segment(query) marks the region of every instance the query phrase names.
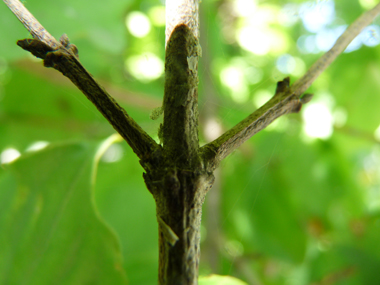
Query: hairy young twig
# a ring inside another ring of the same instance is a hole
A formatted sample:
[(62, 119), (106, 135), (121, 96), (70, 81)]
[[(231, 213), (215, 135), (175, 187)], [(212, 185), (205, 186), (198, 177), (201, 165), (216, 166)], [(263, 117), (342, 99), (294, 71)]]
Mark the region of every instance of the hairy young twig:
[(307, 94), (303, 97), (300, 96), (314, 81), (336, 58), (363, 29), (374, 20), (380, 12), (380, 4), (377, 4), (374, 8), (364, 13), (352, 24), (347, 29), (338, 39), (332, 48), (313, 64), (306, 74), (289, 87), (289, 79), (287, 78), (283, 81), (278, 83), (278, 87), (273, 98), (238, 124), (215, 140), (205, 145), (200, 149), (208, 170), (213, 171), (219, 164), (222, 160), (252, 136), (263, 129), (277, 118), (285, 114), (293, 112), (298, 112), (301, 108), (301, 106), (311, 100), (311, 95)]
[(44, 59), (44, 65), (47, 67), (52, 67), (60, 72), (71, 80), (86, 96), (91, 101), (114, 128), (127, 142), (140, 159), (144, 158), (154, 151), (159, 146), (127, 113), (95, 80), (79, 61), (76, 47), (70, 43), (66, 35), (62, 36), (59, 42), (46, 31), (45, 29), (21, 3), (17, 0), (3, 0), (17, 17), (31, 33), (35, 39), (29, 39), (18, 41), (18, 45), (24, 49), (27, 50), (37, 57)]

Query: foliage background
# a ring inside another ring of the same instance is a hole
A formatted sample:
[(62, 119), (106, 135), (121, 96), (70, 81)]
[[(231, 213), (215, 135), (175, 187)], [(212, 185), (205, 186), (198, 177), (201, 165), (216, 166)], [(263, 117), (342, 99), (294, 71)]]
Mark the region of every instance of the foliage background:
[[(223, 162), (218, 173), (218, 182), (206, 200), (203, 222), (201, 274), (215, 273), (235, 276), (250, 284), (379, 284), (380, 252), (378, 242), (380, 231), (380, 128), (380, 79), (379, 18), (360, 40), (338, 59), (309, 89), (315, 95), (309, 109), (282, 118), (250, 140)], [(138, 159), (124, 142), (109, 145), (103, 141), (115, 132), (100, 114), (72, 84), (54, 70), (44, 69), (41, 63), (16, 46), (15, 41), (30, 36), (5, 5), (0, 5), (0, 150), (1, 154), (0, 187), (0, 280), (19, 282), (11, 276), (40, 276), (46, 283), (52, 272), (59, 272), (63, 284), (77, 284), (89, 277), (69, 273), (77, 270), (87, 272), (97, 283), (107, 279), (123, 285), (125, 272), (130, 284), (155, 284), (157, 277), (157, 230), (154, 201), (144, 185)], [(274, 92), (275, 83), (289, 74), (293, 82), (320, 56), (329, 44), (320, 40), (335, 36), (343, 24), (348, 24), (376, 2), (368, 0), (304, 1), (204, 0), (201, 4), (201, 44), (203, 51), (200, 66), (200, 131), (202, 144), (218, 133), (220, 128), (226, 130), (249, 114)], [(160, 106), (163, 93), (164, 25), (164, 7), (161, 1), (116, 1), (60, 0), (54, 1), (28, 0), (23, 3), (56, 39), (65, 32), (77, 46), (82, 63), (126, 109), (129, 114), (155, 139), (160, 120), (152, 121), (149, 117), (150, 110)], [(6, 164), (7, 152), (11, 147), (22, 155), (15, 163)], [(61, 203), (64, 190), (69, 188), (79, 195), (65, 196), (73, 209)], [(306, 128), (316, 116), (317, 123), (313, 128), (323, 133), (307, 133)], [(48, 142), (49, 146), (41, 151), (33, 151), (37, 142)], [(73, 253), (61, 264), (60, 256), (70, 249)], [(135, 27), (151, 27), (140, 35)], [(307, 18), (321, 22), (313, 28)], [(56, 222), (44, 218), (58, 214)], [(109, 149), (100, 157), (107, 145)]]

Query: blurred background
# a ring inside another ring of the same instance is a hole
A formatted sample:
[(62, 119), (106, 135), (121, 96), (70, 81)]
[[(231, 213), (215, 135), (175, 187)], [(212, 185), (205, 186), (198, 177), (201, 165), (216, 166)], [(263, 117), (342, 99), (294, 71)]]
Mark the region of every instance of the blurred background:
[[(200, 275), (214, 274), (231, 275), (251, 284), (380, 284), (380, 149), (380, 17), (364, 30), (307, 91), (315, 96), (299, 113), (282, 117), (248, 141), (224, 161), (216, 173), (216, 183), (208, 195), (203, 209)], [(339, 35), (362, 13), (376, 5), (376, 0), (261, 0), (203, 0), (200, 4), (201, 45), (203, 53), (199, 66), (200, 145), (211, 141), (243, 119), (268, 100), (274, 93), (276, 82), (289, 75), (292, 82), (302, 76), (311, 64), (332, 46)], [(165, 27), (165, 1), (152, 0), (120, 1), (58, 0), (54, 1), (28, 0), (23, 3), (49, 32), (58, 39), (64, 32), (79, 49), (79, 57), (84, 66), (148, 133), (158, 141), (157, 132), (162, 118), (152, 121), (149, 116), (153, 109), (161, 106), (164, 82)], [(55, 70), (44, 68), (42, 62), (16, 46), (16, 40), (31, 37), (5, 5), (0, 4), (0, 192), (6, 193), (6, 165), (27, 153), (62, 142), (99, 142), (116, 132), (73, 84)], [(157, 229), (154, 200), (145, 187), (138, 159), (125, 142), (112, 144), (100, 159), (93, 192), (96, 211), (117, 237), (123, 260), (123, 266), (130, 284), (156, 284), (158, 263)], [(4, 207), (2, 215), (8, 215)]]

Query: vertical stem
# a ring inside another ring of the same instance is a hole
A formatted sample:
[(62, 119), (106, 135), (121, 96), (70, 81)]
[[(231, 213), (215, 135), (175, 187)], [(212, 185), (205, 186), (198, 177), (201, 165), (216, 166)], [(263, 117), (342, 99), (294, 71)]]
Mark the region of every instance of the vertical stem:
[(212, 173), (206, 173), (200, 160), (198, 136), (198, 58), (201, 52), (199, 44), (198, 17), (198, 0), (166, 0), (166, 7), (166, 46), (165, 69), (165, 90), (163, 107), (164, 113), (164, 121), (160, 131), (162, 135), (163, 147), (162, 157), (152, 171), (148, 171), (144, 176), (146, 184), (156, 200), (157, 218), (159, 225), (159, 284), (182, 285), (197, 284), (200, 247), (200, 229), (202, 206), (206, 192), (210, 188), (213, 181)]
[(166, 0), (166, 31), (165, 33), (166, 37), (165, 41), (166, 46), (172, 33), (175, 27), (182, 24), (186, 25), (192, 32), (194, 37), (197, 39), (199, 38), (199, 19), (198, 6), (199, 8), (198, 0)]
[[(173, 189), (166, 185), (166, 189), (161, 189), (160, 194), (155, 196), (157, 209), (157, 218), (159, 222), (159, 285), (192, 285), (197, 284), (200, 249), (200, 229), (202, 210), (202, 206), (207, 189), (212, 185), (206, 181), (202, 175), (197, 177), (192, 173), (181, 172), (176, 174), (178, 179), (178, 184), (181, 188)], [(170, 181), (168, 175), (165, 181)]]
[(174, 165), (182, 164), (183, 168), (192, 165), (197, 164), (198, 150), (199, 146), (198, 139), (198, 58), (201, 52), (199, 43), (198, 18), (198, 0), (168, 0), (166, 4), (167, 11), (166, 44), (165, 73), (165, 89), (163, 109), (164, 111), (164, 121), (162, 133), (163, 137), (163, 144), (165, 151), (174, 161)]

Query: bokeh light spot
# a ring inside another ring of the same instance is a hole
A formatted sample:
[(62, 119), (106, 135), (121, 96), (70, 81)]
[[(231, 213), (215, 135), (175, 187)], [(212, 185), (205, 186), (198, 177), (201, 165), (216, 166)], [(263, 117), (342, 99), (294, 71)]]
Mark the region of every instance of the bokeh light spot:
[(13, 148), (8, 148), (4, 150), (3, 150), (0, 155), (0, 164), (5, 164), (10, 163), (14, 161), (18, 158), (19, 158), (21, 154), (20, 153), (17, 149)]
[(131, 34), (136, 37), (141, 38), (145, 36), (150, 32), (151, 26), (149, 18), (144, 14), (140, 12), (136, 11), (129, 13), (125, 21), (126, 26)]
[(380, 124), (376, 130), (375, 129), (374, 135), (375, 139), (379, 142), (380, 142)]
[(258, 108), (265, 104), (266, 102), (270, 100), (273, 95), (272, 93), (265, 89), (263, 89), (256, 92), (253, 98), (253, 104), (254, 104), (256, 108)]
[(221, 82), (228, 87), (233, 88), (239, 88), (244, 84), (243, 81), (244, 75), (241, 69), (237, 67), (232, 66), (228, 66), (222, 70), (220, 74)]
[(325, 1), (316, 1), (303, 3), (300, 8), (299, 14), (305, 27), (309, 32), (313, 32), (315, 33), (322, 29), (333, 21), (335, 17), (335, 10), (334, 1), (330, 0)]
[(239, 16), (246, 17), (254, 13), (256, 9), (256, 1), (254, 0), (235, 0), (234, 3), (234, 9), (235, 11)]
[(26, 151), (31, 152), (40, 150), (48, 146), (49, 144), (49, 142), (45, 141), (37, 141), (33, 143), (27, 147)]
[(374, 7), (378, 2), (377, 0), (359, 0), (360, 5), (365, 9), (370, 9)]
[(302, 115), (304, 122), (304, 131), (306, 135), (312, 138), (316, 138), (327, 139), (332, 135), (333, 131), (333, 118), (331, 113), (329, 109), (325, 104), (319, 103), (309, 103), (304, 107)]
[(220, 74), (220, 79), (223, 85), (224, 85), (230, 89), (231, 93), (230, 92), (231, 97), (234, 101), (238, 103), (242, 103), (246, 101), (248, 98), (248, 90), (245, 78), (245, 75), (241, 67), (233, 66), (228, 66), (223, 69), (222, 70)]
[(127, 59), (125, 63), (127, 70), (136, 78), (142, 81), (149, 81), (154, 80), (158, 78), (163, 74), (164, 68), (164, 64), (162, 60), (152, 53), (145, 53), (141, 55), (132, 56)]
[(153, 24), (157, 26), (165, 26), (166, 21), (165, 16), (165, 6), (154, 6), (149, 10), (148, 14)]
[(377, 25), (371, 25), (367, 27), (361, 32), (362, 36), (362, 41), (364, 45), (371, 47), (378, 45), (380, 42), (380, 27)]
[(279, 71), (285, 74), (289, 74), (293, 72), (295, 70), (296, 66), (296, 62), (294, 58), (290, 55), (289, 54), (285, 54), (277, 59), (276, 66)]

